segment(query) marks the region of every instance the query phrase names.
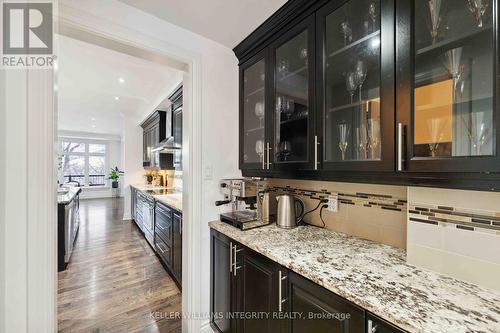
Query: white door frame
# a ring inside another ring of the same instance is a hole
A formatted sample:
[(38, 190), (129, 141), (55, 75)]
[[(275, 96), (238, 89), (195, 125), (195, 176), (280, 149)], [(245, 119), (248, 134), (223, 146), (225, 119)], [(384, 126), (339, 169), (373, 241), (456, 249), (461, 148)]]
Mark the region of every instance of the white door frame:
[[(19, 264), (26, 264), (25, 281), (20, 281), (20, 287), (27, 291), (26, 298), (20, 306), (26, 309), (25, 325), (20, 326), (12, 321), (6, 323), (6, 332), (25, 332), (48, 333), (57, 332), (57, 276), (55, 272), (57, 265), (56, 247), (57, 241), (57, 221), (55, 209), (56, 202), (55, 193), (56, 127), (57, 112), (52, 71), (30, 71), (26, 77), (27, 89), (26, 95), (27, 101), (26, 113), (27, 129), (27, 175), (31, 175), (29, 184), (23, 184), (27, 193), (27, 200), (23, 200), (27, 217), (25, 262)], [(183, 282), (182, 306), (183, 312), (200, 313), (200, 266), (201, 224), (195, 222), (201, 220), (202, 169), (201, 164), (201, 97), (201, 59), (199, 55), (124, 26), (117, 26), (110, 22), (70, 8), (63, 9), (59, 2), (59, 14), (57, 18), (59, 31), (66, 29), (81, 31), (150, 52), (188, 65), (184, 80), (185, 97), (183, 111), (183, 163), (184, 167), (183, 194)], [(201, 321), (183, 319), (183, 332), (196, 332), (200, 330)], [(9, 272), (9, 263), (5, 263), (6, 272)], [(17, 244), (6, 244), (6, 248), (13, 247)]]

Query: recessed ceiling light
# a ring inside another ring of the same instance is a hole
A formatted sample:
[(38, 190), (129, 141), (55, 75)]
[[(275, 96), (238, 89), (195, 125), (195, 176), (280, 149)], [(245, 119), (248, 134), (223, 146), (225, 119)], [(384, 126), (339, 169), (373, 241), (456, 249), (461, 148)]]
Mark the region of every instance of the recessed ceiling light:
[(116, 102), (117, 101), (120, 99), (117, 95), (115, 98)]
[(95, 121), (97, 119), (95, 117), (91, 117), (91, 121)]
[(119, 83), (123, 84), (125, 81), (125, 79), (120, 77), (119, 80), (118, 78)]

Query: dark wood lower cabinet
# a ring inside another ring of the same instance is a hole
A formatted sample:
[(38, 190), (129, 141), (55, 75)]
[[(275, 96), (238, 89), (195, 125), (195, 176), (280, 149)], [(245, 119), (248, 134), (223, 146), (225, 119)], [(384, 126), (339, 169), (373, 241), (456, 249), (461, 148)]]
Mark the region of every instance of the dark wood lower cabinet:
[(281, 266), (275, 262), (245, 247), (215, 230), (211, 230), (211, 325), (217, 332), (246, 333), (311, 333), (402, 333), (403, 331), (370, 314), (362, 308), (331, 292), (309, 280)]
[(173, 227), (172, 244), (173, 252), (172, 265), (173, 273), (177, 280), (181, 283), (182, 281), (182, 215), (176, 212), (173, 212), (172, 217)]
[(211, 298), (210, 302), (211, 316), (211, 324), (214, 329), (221, 333), (232, 332), (236, 332), (235, 321), (228, 316), (234, 311), (234, 305), (231, 296), (235, 294), (232, 290), (234, 286), (231, 263), (232, 261), (232, 244), (230, 239), (226, 236), (212, 230), (211, 235), (210, 247), (211, 253)]
[(311, 332), (320, 333), (363, 333), (365, 325), (365, 312), (362, 308), (358, 307), (318, 285), (291, 271), (288, 276), (289, 281), (288, 300), (287, 310), (291, 313), (300, 313), (306, 318), (301, 320), (292, 320), (288, 323), (290, 327), (289, 332), (300, 333), (307, 333)]
[(280, 321), (278, 320), (279, 304), (280, 273), (281, 266), (251, 250), (247, 249), (235, 244), (236, 248), (233, 252), (233, 259), (235, 264), (232, 268), (237, 270), (233, 275), (236, 279), (236, 299), (238, 312), (246, 315), (237, 321), (238, 332), (251, 333), (249, 332), (270, 333), (280, 332)]

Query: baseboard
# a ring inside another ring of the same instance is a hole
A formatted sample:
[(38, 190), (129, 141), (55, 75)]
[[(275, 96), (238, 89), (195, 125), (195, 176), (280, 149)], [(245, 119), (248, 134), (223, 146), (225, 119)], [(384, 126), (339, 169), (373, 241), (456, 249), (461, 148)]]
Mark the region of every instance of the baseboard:
[(131, 220), (132, 218), (131, 214), (129, 213), (123, 215), (123, 220)]
[(211, 327), (210, 322), (205, 322), (207, 323), (202, 324), (200, 328), (200, 332), (203, 333), (216, 333), (216, 331)]

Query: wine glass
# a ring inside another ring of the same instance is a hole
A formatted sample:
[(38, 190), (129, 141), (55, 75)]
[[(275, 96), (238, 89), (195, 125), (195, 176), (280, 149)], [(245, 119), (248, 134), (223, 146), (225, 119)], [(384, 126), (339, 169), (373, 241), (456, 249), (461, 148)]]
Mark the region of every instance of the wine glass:
[(339, 135), (339, 141), (338, 145), (342, 155), (342, 160), (345, 160), (346, 156), (346, 152), (348, 147), (348, 138), (350, 130), (350, 125), (346, 123), (343, 123), (338, 125)]
[(257, 102), (255, 105), (255, 114), (259, 120), (259, 127), (262, 128), (262, 121), (264, 117), (265, 113), (265, 111), (264, 104), (261, 102)]
[(370, 149), (372, 150), (372, 159), (376, 159), (380, 157), (380, 143), (381, 139), (380, 132), (380, 119), (376, 119), (370, 118), (372, 119), (368, 119), (368, 137)]
[(441, 8), (442, 0), (428, 0), (428, 4), (430, 13), (431, 25), (430, 32), (432, 39), (432, 43), (436, 43), (439, 32), (440, 24), (442, 19), (441, 18)]
[(430, 140), (429, 147), (431, 154), (432, 157), (435, 157), (437, 154), (437, 150), (441, 141), (442, 141), (443, 133), (443, 128), (446, 122), (446, 118), (431, 118), (433, 119), (428, 119), (427, 123), (429, 131), (430, 136)]
[(367, 150), (367, 144), (368, 140), (367, 139), (367, 133), (366, 129), (364, 125), (359, 125), (361, 126), (356, 128), (356, 137), (359, 159), (365, 159), (368, 157), (366, 156)]
[(467, 6), (469, 10), (473, 16), (476, 21), (477, 26), (480, 28), (484, 27), (483, 26), (483, 22), (484, 16), (489, 5), (489, 0), (467, 0)]
[(372, 32), (375, 32), (377, 24), (376, 23), (378, 14), (377, 11), (377, 5), (374, 1), (369, 4), (368, 15), (371, 21), (372, 28)]
[(355, 70), (355, 82), (359, 88), (359, 98), (361, 101), (361, 94), (362, 86), (367, 76), (367, 66), (366, 61), (362, 60), (358, 60), (356, 63)]
[(288, 157), (291, 153), (292, 149), (290, 141), (283, 141), (281, 142), (280, 143), (280, 151), (284, 161), (286, 161)]
[(346, 86), (347, 90), (350, 95), (350, 99), (352, 105), (353, 102), (353, 97), (355, 92), (357, 88), (356, 77), (354, 72), (348, 72), (346, 75)]
[(289, 70), (289, 66), (290, 67), (288, 59), (284, 58), (282, 58), (278, 63), (277, 70), (278, 68), (278, 71), (283, 77), (286, 76)]
[(345, 21), (340, 24), (341, 31), (343, 35), (344, 39), (344, 45), (346, 46), (352, 42), (352, 29), (347, 21)]
[(262, 162), (262, 160), (264, 152), (264, 144), (263, 140), (259, 140), (261, 139), (257, 140), (255, 146), (255, 150), (259, 157)]

